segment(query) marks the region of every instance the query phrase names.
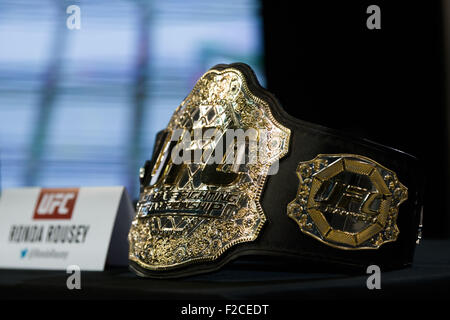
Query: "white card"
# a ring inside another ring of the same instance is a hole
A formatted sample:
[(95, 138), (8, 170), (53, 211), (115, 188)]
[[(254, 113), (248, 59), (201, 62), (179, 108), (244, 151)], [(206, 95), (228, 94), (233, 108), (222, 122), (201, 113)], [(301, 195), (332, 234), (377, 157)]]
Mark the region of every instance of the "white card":
[(128, 250), (127, 235), (134, 213), (132, 204), (124, 187), (82, 187), (80, 188), (61, 188), (55, 189), (33, 188), (3, 189), (0, 199), (0, 268), (65, 270), (70, 265), (78, 265), (82, 271), (104, 271), (105, 262), (112, 265), (126, 265), (128, 260)]

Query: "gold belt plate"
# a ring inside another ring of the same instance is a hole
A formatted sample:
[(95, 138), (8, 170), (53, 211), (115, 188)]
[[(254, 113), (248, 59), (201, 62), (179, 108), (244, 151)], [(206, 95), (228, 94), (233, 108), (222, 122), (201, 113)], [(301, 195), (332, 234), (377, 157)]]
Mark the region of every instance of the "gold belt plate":
[[(246, 78), (238, 68), (228, 68), (220, 71), (213, 69), (203, 75), (190, 93), (176, 110), (167, 127), (168, 137), (162, 148), (152, 172), (152, 183), (142, 191), (137, 207), (137, 214), (132, 224), (129, 234), (129, 259), (148, 270), (163, 270), (181, 266), (195, 262), (215, 260), (227, 250), (236, 244), (255, 240), (266, 221), (266, 217), (260, 204), (261, 193), (270, 167), (288, 152), (290, 130), (279, 123), (273, 117), (268, 103), (249, 90)], [(227, 164), (187, 163), (177, 164), (171, 159), (170, 144), (171, 135), (176, 130), (184, 130), (192, 136), (195, 129), (212, 129), (217, 130), (219, 138), (213, 141), (193, 140), (189, 148), (193, 152), (213, 147), (227, 129), (254, 129), (258, 138), (265, 132), (267, 143), (265, 161), (256, 161), (251, 164), (246, 163), (238, 166)]]
[(399, 233), (398, 227), (396, 223), (400, 204), (406, 200), (408, 195), (407, 188), (400, 183), (395, 173), (367, 157), (351, 154), (321, 154), (312, 160), (298, 163), (297, 174), (300, 182), (296, 198), (288, 205), (287, 212), (288, 216), (296, 221), (302, 232), (330, 246), (347, 250), (370, 249), (377, 249), (384, 243), (396, 241)]

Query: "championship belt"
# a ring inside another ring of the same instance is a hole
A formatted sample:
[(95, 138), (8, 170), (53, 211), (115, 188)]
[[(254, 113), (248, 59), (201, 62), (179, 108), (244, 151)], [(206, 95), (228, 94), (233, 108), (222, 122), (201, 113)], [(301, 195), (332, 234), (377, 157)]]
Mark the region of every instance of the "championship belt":
[(136, 214), (129, 233), (129, 252), (130, 268), (140, 276), (155, 277), (178, 277), (217, 270), (225, 264), (241, 256), (267, 256), (293, 259), (299, 261), (359, 268), (374, 264), (388, 269), (405, 267), (412, 263), (415, 246), (420, 238), (422, 214), (422, 178), (418, 160), (408, 154), (365, 140), (346, 136), (336, 131), (296, 119), (288, 115), (273, 96), (260, 86), (252, 70), (246, 64), (217, 65), (204, 74), (174, 113), (166, 129), (158, 133), (152, 158), (140, 171), (141, 191)]

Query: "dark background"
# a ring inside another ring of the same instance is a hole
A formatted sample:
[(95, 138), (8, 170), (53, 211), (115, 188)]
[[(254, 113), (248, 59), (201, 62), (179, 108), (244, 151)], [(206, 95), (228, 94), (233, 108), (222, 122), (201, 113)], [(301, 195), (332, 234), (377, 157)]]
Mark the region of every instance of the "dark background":
[[(284, 3), (277, 1), (263, 1), (265, 63), (268, 89), (274, 93), (288, 113), (301, 119), (348, 132), (412, 154), (421, 159), (426, 175), (426, 189), (424, 203), (424, 237), (448, 237), (450, 233), (450, 220), (448, 216), (448, 156), (447, 119), (445, 88), (444, 22), (443, 3), (436, 1), (331, 1)], [(366, 27), (367, 7), (374, 4), (381, 8), (381, 30), (370, 30)]]

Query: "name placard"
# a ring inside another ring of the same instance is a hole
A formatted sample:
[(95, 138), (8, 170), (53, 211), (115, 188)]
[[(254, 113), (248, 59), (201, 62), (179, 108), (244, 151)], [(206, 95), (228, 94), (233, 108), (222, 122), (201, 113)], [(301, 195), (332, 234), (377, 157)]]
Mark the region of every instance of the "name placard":
[(69, 265), (78, 265), (81, 270), (92, 271), (103, 271), (106, 263), (113, 265), (126, 265), (128, 261), (128, 251), (127, 234), (134, 214), (134, 210), (126, 189), (122, 187), (82, 187), (80, 188), (60, 188), (56, 189), (36, 188), (29, 188), (7, 189), (3, 190), (0, 199), (0, 268), (65, 270)]

